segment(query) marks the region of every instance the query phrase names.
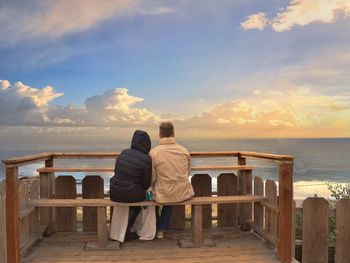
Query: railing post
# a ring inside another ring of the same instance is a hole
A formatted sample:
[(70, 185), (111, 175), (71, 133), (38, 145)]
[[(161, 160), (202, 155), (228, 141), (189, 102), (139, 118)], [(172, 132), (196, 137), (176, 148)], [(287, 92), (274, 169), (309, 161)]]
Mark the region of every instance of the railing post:
[[(40, 198), (48, 198), (46, 199), (54, 198), (53, 194), (54, 184), (54, 173), (41, 172), (39, 173), (40, 181)], [(45, 235), (49, 235), (53, 232), (54, 226), (53, 228), (54, 220), (54, 213), (53, 208), (41, 208), (40, 211), (40, 221), (41, 225), (47, 225), (47, 229), (46, 230)], [(51, 156), (51, 158), (45, 161), (45, 167), (53, 167), (53, 159)]]
[(7, 263), (20, 263), (20, 249), (19, 216), (19, 188), (18, 167), (10, 167), (6, 166), (6, 232), (7, 254)]
[(278, 231), (279, 229), (278, 250), (278, 255), (280, 259), (283, 263), (288, 263), (292, 262), (292, 251), (293, 241), (292, 243), (293, 235), (293, 172), (293, 162), (284, 162), (280, 163), (279, 168), (279, 211), (280, 211), (278, 224), (279, 224)]
[[(245, 195), (252, 194), (252, 170), (241, 170), (238, 172), (239, 184), (239, 194), (241, 195)], [(240, 204), (239, 207), (239, 224), (240, 228), (244, 231), (248, 231), (250, 230), (250, 226), (248, 222), (252, 220), (252, 205), (251, 203), (247, 203), (245, 204)], [(241, 165), (246, 165), (246, 158), (240, 157), (239, 155), (238, 160), (238, 164)]]

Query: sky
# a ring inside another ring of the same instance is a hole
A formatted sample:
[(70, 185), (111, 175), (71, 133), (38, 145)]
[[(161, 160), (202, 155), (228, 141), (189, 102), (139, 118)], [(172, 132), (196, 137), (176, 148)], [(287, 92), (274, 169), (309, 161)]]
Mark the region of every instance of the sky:
[(16, 139), (31, 140), (37, 138), (57, 140), (106, 137), (129, 138), (135, 129), (144, 129), (155, 138), (160, 121), (174, 121), (177, 136), (189, 138), (295, 138), (350, 137), (350, 0), (232, 0), (202, 1), (170, 0), (57, 0), (53, 1), (31, 0), (0, 0), (0, 140)]

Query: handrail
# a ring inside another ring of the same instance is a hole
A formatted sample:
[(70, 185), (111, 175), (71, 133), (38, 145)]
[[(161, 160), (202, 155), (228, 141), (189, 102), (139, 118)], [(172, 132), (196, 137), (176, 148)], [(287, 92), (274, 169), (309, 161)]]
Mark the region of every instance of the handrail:
[(266, 159), (276, 161), (292, 161), (294, 160), (294, 156), (287, 155), (283, 155), (266, 153), (262, 153), (245, 151), (240, 151), (239, 153), (241, 157), (247, 157), (261, 159)]
[(39, 154), (21, 157), (16, 157), (5, 160), (2, 160), (2, 164), (3, 163), (8, 166), (16, 166), (25, 165), (37, 162), (44, 161), (52, 157), (52, 153), (41, 153), (43, 154)]
[[(16, 157), (1, 161), (8, 166), (19, 166), (46, 160), (51, 158), (56, 159), (113, 159), (120, 155), (116, 152), (57, 152), (53, 152), (21, 157)], [(245, 151), (219, 151), (217, 152), (191, 152), (190, 154), (192, 158), (229, 157), (242, 157), (253, 158), (284, 162), (293, 161), (294, 157), (289, 155), (282, 155), (265, 153), (261, 153)]]
[[(114, 172), (115, 167), (45, 167), (37, 169), (37, 172), (44, 172), (48, 173), (55, 172)], [(230, 170), (235, 170), (239, 171), (246, 170), (253, 170), (257, 167), (256, 166), (248, 165), (224, 165), (216, 166), (213, 165), (209, 166), (193, 166), (191, 167), (191, 171), (199, 171)]]

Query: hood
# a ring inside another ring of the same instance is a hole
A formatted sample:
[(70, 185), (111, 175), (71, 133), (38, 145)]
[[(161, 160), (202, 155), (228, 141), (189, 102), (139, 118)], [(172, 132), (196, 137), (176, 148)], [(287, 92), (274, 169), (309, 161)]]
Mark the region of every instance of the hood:
[(136, 130), (134, 133), (131, 144), (131, 148), (142, 152), (146, 154), (148, 154), (151, 148), (151, 141), (149, 136), (146, 131)]

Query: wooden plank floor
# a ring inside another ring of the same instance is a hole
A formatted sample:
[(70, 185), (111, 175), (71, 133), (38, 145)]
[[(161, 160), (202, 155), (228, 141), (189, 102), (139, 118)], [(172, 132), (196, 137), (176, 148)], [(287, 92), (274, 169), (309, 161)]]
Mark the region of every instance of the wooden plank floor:
[(247, 232), (238, 233), (232, 229), (227, 228), (223, 229), (214, 229), (204, 231), (204, 237), (213, 239), (216, 244), (216, 247), (204, 248), (180, 248), (176, 245), (178, 240), (184, 238), (189, 238), (190, 234), (188, 231), (177, 232), (177, 231), (168, 233), (163, 240), (144, 241), (136, 240), (122, 244), (121, 250), (103, 251), (85, 251), (84, 247), (87, 241), (96, 240), (96, 233), (56, 233), (38, 242), (23, 259), (22, 262), (63, 262), (67, 263), (90, 262), (120, 262), (124, 263), (129, 262), (165, 262), (169, 263), (174, 262), (205, 262), (220, 262), (265, 263), (279, 263), (275, 251), (270, 248), (265, 242), (257, 238), (254, 234)]

